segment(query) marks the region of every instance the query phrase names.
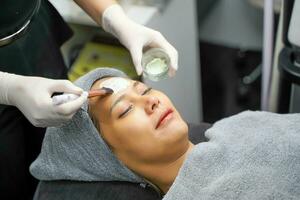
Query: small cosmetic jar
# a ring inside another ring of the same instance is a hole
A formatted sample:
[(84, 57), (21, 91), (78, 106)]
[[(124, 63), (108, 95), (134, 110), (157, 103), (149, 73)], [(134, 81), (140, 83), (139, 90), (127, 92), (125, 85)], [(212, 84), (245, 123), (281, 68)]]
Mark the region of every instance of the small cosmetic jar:
[(159, 48), (152, 48), (143, 53), (142, 59), (143, 75), (143, 76), (153, 81), (157, 81), (165, 79), (168, 77), (168, 72), (170, 63), (170, 59), (166, 52), (163, 49)]

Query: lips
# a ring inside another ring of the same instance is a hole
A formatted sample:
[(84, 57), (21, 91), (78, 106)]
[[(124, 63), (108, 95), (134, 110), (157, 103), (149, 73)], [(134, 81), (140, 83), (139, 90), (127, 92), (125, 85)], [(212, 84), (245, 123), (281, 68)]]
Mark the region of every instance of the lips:
[(168, 116), (173, 113), (173, 110), (169, 108), (169, 110), (168, 108), (165, 112), (164, 111), (160, 117), (156, 126), (156, 130)]

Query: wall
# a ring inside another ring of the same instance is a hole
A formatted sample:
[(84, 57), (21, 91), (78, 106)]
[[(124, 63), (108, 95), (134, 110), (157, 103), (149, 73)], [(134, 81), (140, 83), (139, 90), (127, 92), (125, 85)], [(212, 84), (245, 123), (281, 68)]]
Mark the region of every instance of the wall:
[(168, 7), (152, 19), (147, 25), (148, 26), (158, 30), (167, 38), (169, 42), (175, 46), (179, 53), (179, 70), (174, 78), (165, 80), (160, 82), (154, 82), (145, 80), (146, 83), (165, 92), (171, 99), (185, 120), (194, 123), (199, 123), (202, 119), (201, 83), (198, 40), (197, 24), (196, 1), (192, 0), (187, 1), (177, 0), (171, 0), (168, 5)]

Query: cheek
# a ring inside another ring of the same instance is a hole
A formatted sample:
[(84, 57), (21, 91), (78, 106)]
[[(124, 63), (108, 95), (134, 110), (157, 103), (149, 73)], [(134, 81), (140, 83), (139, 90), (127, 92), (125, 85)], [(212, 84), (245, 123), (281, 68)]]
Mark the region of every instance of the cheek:
[(132, 136), (137, 137), (145, 134), (146, 132), (153, 131), (154, 129), (152, 125), (151, 119), (146, 115), (144, 111), (138, 110), (134, 110), (125, 117), (126, 118), (121, 119), (117, 122), (115, 124), (119, 131), (125, 132)]
[(137, 141), (141, 141), (149, 139), (151, 135), (153, 135), (154, 128), (150, 119), (144, 112), (137, 110), (135, 110), (128, 113), (128, 115), (121, 119), (117, 120), (116, 120), (111, 124), (110, 125), (110, 130), (115, 133), (114, 134), (114, 140), (116, 141), (116, 145), (120, 146), (124, 146), (126, 148), (132, 147), (136, 147)]

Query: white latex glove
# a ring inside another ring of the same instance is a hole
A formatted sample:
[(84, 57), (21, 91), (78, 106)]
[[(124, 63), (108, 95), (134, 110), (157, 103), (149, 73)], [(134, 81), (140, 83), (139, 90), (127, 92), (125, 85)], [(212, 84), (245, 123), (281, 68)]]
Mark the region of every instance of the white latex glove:
[(176, 49), (170, 44), (167, 41), (160, 32), (154, 30), (138, 24), (133, 21), (127, 17), (123, 10), (118, 4), (114, 4), (106, 9), (103, 13), (102, 18), (102, 26), (105, 31), (109, 32), (119, 39), (120, 42), (130, 51), (134, 65), (139, 76), (142, 74), (141, 60), (144, 47), (160, 47), (166, 51), (170, 58), (170, 62), (171, 66), (169, 72), (169, 76), (174, 76), (178, 68), (178, 53)]
[[(58, 126), (71, 119), (76, 112), (87, 99), (87, 93), (80, 88), (74, 85), (70, 81), (64, 80), (56, 80), (37, 77), (23, 76), (0, 72), (0, 104), (12, 105), (17, 107), (33, 125), (39, 127)], [(59, 105), (54, 105), (51, 96), (54, 92), (63, 92), (81, 95), (79, 98), (73, 101)]]

